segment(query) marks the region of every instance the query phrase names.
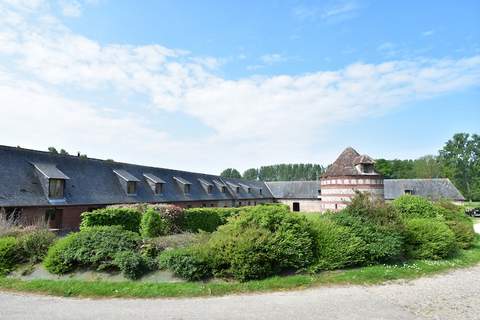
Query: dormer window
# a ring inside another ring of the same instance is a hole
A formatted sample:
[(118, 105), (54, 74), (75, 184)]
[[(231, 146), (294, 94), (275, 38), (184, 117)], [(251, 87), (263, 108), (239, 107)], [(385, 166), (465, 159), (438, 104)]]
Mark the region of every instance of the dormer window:
[(239, 183), (239, 184), (247, 193), (251, 193), (251, 188), (249, 186), (242, 183)]
[(55, 164), (43, 163), (31, 163), (35, 168), (45, 194), (51, 202), (60, 200), (65, 201), (65, 181), (70, 178), (57, 168)]
[(185, 194), (190, 194), (191, 190), (191, 183), (183, 178), (179, 177), (173, 177), (173, 179), (177, 181), (177, 183), (181, 186), (184, 193)]
[(138, 182), (140, 182), (141, 181), (125, 170), (123, 169), (116, 169), (112, 171), (118, 176), (119, 180), (125, 191), (127, 195), (136, 195), (137, 193)]
[(204, 189), (208, 194), (212, 194), (213, 192), (213, 184), (206, 180), (202, 178), (199, 178), (198, 180), (201, 184)]
[(228, 192), (227, 191), (227, 190), (226, 186), (222, 186), (221, 188), (221, 192), (224, 193)]
[(128, 181), (127, 184), (127, 194), (136, 194), (137, 190), (137, 183), (134, 181)]
[(207, 190), (208, 193), (211, 194), (213, 193), (213, 185), (208, 185)]
[(259, 194), (262, 195), (263, 190), (260, 188), (259, 190)]
[(65, 180), (61, 179), (49, 179), (49, 192), (48, 197), (51, 199), (62, 199), (64, 198), (64, 194)]
[(240, 193), (240, 187), (236, 187), (236, 193)]
[(414, 190), (412, 189), (405, 189), (404, 192), (405, 195), (412, 195), (414, 194)]
[(151, 188), (153, 192), (157, 195), (163, 194), (164, 191), (165, 181), (156, 176), (156, 175), (148, 173), (143, 174), (143, 175), (146, 179), (147, 182)]
[(226, 185), (222, 182), (218, 180), (213, 180), (213, 182), (222, 193), (227, 193), (227, 189)]

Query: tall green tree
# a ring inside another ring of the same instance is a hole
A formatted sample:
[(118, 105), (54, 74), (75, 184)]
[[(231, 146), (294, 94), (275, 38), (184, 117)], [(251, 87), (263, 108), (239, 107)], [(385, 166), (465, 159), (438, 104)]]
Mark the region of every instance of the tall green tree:
[(414, 178), (421, 178), (425, 179), (438, 178), (443, 177), (442, 167), (439, 160), (437, 156), (431, 155), (427, 155), (417, 159), (413, 161), (413, 165), (412, 169)]
[(245, 170), (242, 177), (247, 180), (257, 180), (258, 178), (258, 170), (255, 168), (252, 168)]
[(476, 134), (470, 135), (466, 133), (456, 133), (452, 139), (448, 140), (443, 149), (439, 151), (439, 158), (445, 175), (450, 178), (468, 200), (480, 200), (480, 136)]
[(220, 175), (221, 177), (230, 178), (241, 178), (241, 175), (239, 171), (233, 168), (228, 168), (224, 170), (223, 170)]

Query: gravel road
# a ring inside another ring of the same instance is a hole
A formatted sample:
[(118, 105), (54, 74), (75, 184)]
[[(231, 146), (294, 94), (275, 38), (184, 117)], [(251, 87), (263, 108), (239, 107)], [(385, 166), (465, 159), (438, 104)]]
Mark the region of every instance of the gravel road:
[(70, 319), (100, 319), (104, 320), (141, 319), (315, 319), (447, 319), (480, 319), (480, 266), (458, 270), (432, 277), (419, 279), (410, 282), (398, 281), (383, 285), (375, 286), (322, 287), (308, 290), (246, 295), (237, 295), (213, 298), (175, 299), (103, 299), (99, 300), (89, 299), (65, 298), (9, 293), (0, 293), (0, 319), (39, 319), (43, 320)]

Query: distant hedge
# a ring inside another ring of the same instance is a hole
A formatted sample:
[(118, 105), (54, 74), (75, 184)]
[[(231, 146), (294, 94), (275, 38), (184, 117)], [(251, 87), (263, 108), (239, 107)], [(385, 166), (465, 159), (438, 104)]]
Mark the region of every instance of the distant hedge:
[(122, 227), (126, 230), (135, 232), (139, 232), (140, 223), (142, 215), (138, 210), (131, 209), (125, 208), (105, 208), (103, 209), (98, 209), (91, 212), (86, 212), (82, 213), (81, 217), (82, 219), (80, 227), (81, 231), (82, 230), (89, 227), (98, 226), (112, 226), (117, 225)]
[(208, 232), (212, 232), (216, 230), (219, 226), (225, 224), (229, 217), (238, 215), (244, 208), (238, 207), (240, 208), (192, 208), (184, 210), (183, 218), (181, 223), (183, 231), (193, 232), (197, 232), (201, 230)]

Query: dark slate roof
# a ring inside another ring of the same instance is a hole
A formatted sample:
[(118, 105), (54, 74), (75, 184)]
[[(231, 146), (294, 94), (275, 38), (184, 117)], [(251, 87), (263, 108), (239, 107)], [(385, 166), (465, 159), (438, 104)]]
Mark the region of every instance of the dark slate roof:
[(125, 170), (121, 169), (115, 169), (112, 171), (118, 175), (118, 176), (126, 181), (133, 182), (140, 182), (140, 180)]
[(318, 190), (320, 190), (320, 181), (278, 181), (274, 182), (266, 182), (266, 183), (274, 197), (280, 199), (317, 199), (319, 195)]
[(182, 184), (187, 185), (191, 185), (192, 183), (185, 179), (179, 176), (175, 176), (172, 178)]
[(156, 184), (161, 183), (166, 183), (165, 181), (154, 175), (150, 173), (145, 173), (142, 175), (151, 181)]
[(457, 188), (453, 185), (449, 179), (444, 178), (440, 179), (384, 179), (384, 193), (385, 199), (390, 200), (394, 199), (406, 193), (405, 190), (413, 190), (413, 194), (425, 197), (430, 199), (437, 200), (442, 198), (461, 201), (465, 200), (463, 196)]
[[(344, 150), (334, 162), (334, 163), (329, 166), (323, 175), (323, 177), (346, 176), (365, 175), (356, 169), (355, 165), (360, 164), (372, 164), (374, 163), (373, 159), (366, 155), (360, 155), (354, 148), (349, 147)], [(366, 173), (369, 175), (379, 175), (375, 172), (373, 173)]]
[(47, 178), (50, 179), (62, 179), (66, 180), (70, 178), (67, 176), (61, 171), (53, 164), (48, 163), (44, 163), (32, 162), (31, 164), (42, 174)]
[[(237, 179), (226, 179), (212, 175), (144, 166), (63, 155), (56, 155), (52, 153), (4, 146), (0, 146), (0, 206), (37, 206), (50, 205), (38, 175), (32, 163), (50, 164), (71, 179), (65, 182), (65, 205), (114, 204), (147, 202), (211, 201), (241, 199), (272, 199), (273, 197), (263, 182), (259, 181), (249, 181)], [(208, 194), (198, 179), (202, 179), (212, 184), (215, 180), (224, 185), (226, 181), (237, 183), (241, 182), (256, 189), (252, 194), (231, 192), (223, 193), (218, 188), (214, 188), (212, 193)], [(128, 195), (118, 176), (113, 170), (123, 170), (139, 180), (136, 195)], [(165, 182), (163, 194), (155, 194), (143, 174), (151, 174)], [(175, 182), (174, 177), (181, 178), (191, 182), (191, 189), (189, 194), (185, 194), (179, 184)], [(258, 191), (259, 187), (263, 189), (262, 195)]]

